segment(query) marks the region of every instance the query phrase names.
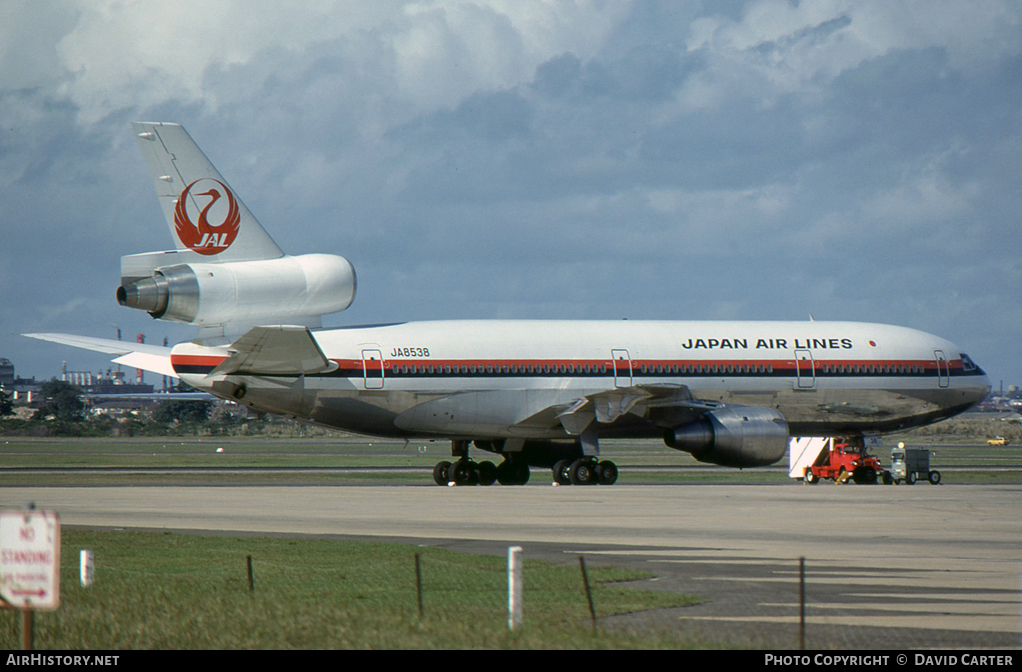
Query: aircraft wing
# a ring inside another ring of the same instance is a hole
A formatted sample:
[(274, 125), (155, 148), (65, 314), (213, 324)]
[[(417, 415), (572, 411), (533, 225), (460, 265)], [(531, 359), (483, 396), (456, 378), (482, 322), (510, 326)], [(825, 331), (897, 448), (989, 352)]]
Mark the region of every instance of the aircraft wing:
[(686, 385), (639, 385), (605, 390), (561, 404), (550, 406), (516, 423), (514, 427), (521, 429), (534, 428), (553, 428), (559, 423), (569, 435), (579, 436), (594, 420), (601, 424), (611, 424), (630, 412), (639, 417), (649, 417), (652, 421), (661, 420), (668, 424), (680, 424), (703, 413), (709, 406), (693, 398)]
[(327, 359), (307, 328), (300, 326), (253, 327), (228, 348), (230, 355), (212, 371), (209, 375), (226, 374), (257, 375), (302, 375), (326, 372), (338, 368), (337, 363)]
[(118, 364), (176, 378), (177, 374), (172, 367), (170, 360), (171, 348), (167, 347), (116, 340), (57, 333), (32, 333), (23, 336), (118, 356), (111, 361)]
[(648, 420), (665, 427), (682, 425), (695, 419), (713, 406), (693, 399), (688, 387), (680, 385), (644, 385), (601, 390), (582, 397), (568, 390), (491, 390), (460, 392), (423, 402), (398, 415), (394, 421), (396, 426), (411, 431), (475, 435), (508, 431), (517, 436), (533, 436), (545, 434), (560, 427), (570, 436), (579, 436), (595, 422), (606, 425), (613, 424), (627, 414)]

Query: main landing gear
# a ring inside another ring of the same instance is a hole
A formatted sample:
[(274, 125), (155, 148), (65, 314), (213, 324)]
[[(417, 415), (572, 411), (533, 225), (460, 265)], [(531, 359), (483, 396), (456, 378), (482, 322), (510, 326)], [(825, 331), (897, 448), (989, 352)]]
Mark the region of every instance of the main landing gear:
[(577, 443), (575, 449), (553, 446), (541, 446), (542, 452), (534, 450), (529, 454), (529, 446), (518, 446), (518, 450), (508, 451), (506, 444), (502, 443), (495, 448), (489, 443), (482, 449), (496, 452), (501, 449), (504, 459), (498, 466), (490, 461), (476, 462), (468, 456), (469, 442), (465, 440), (453, 440), (451, 446), (453, 460), (437, 462), (433, 470), (433, 480), (438, 485), (490, 485), (497, 483), (504, 485), (525, 485), (530, 479), (529, 462), (549, 465), (552, 461), (557, 460), (552, 469), (553, 481), (559, 485), (612, 485), (618, 480), (618, 469), (613, 461), (598, 459), (595, 441)]
[(523, 485), (527, 483), (530, 477), (530, 469), (527, 464), (506, 459), (498, 466), (489, 461), (477, 462), (467, 457), (463, 457), (455, 462), (441, 461), (433, 469), (433, 479), (437, 485), (482, 485), (487, 486), (497, 482), (503, 485)]
[(573, 460), (562, 460), (557, 462), (552, 469), (554, 482), (560, 485), (612, 485), (618, 480), (618, 467), (610, 460), (599, 461), (594, 457), (583, 457)]

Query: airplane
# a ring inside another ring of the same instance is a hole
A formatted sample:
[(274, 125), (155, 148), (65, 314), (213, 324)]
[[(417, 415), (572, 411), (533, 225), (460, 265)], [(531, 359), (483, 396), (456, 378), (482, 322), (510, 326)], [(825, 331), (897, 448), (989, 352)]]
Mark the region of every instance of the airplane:
[[(173, 123), (136, 122), (132, 125), (176, 245), (173, 250), (122, 256), (118, 303), (148, 313), (154, 318), (198, 326), (198, 337), (170, 348), (65, 334), (37, 333), (26, 336), (113, 354), (115, 363), (176, 377), (202, 392), (307, 423), (373, 436), (451, 441), (452, 461), (441, 460), (432, 471), (437, 485), (522, 485), (529, 481), (531, 468), (549, 468), (556, 484), (615, 484), (619, 470), (612, 461), (600, 459), (599, 441), (608, 438), (662, 438), (668, 447), (691, 453), (698, 461), (738, 468), (772, 465), (785, 455), (791, 436), (866, 437), (930, 424), (960, 414), (985, 398), (992, 387), (986, 373), (953, 343), (933, 335), (900, 326), (854, 322), (704, 321), (452, 320), (322, 328), (322, 316), (345, 310), (356, 297), (356, 274), (349, 260), (330, 254), (285, 255), (183, 128)], [(473, 460), (469, 448), (495, 455), (501, 463)]]

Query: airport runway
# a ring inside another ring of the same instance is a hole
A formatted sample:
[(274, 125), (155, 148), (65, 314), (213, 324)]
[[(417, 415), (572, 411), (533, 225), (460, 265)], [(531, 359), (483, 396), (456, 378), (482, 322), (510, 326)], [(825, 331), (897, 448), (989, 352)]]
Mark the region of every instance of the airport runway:
[(797, 647), (799, 557), (807, 560), (809, 646), (831, 648), (1018, 648), (1020, 641), (1020, 572), (1022, 568), (1022, 486), (919, 485), (890, 487), (785, 484), (781, 485), (723, 485), (568, 487), (534, 484), (522, 487), (350, 486), (286, 487), (17, 487), (0, 491), (0, 507), (19, 507), (29, 502), (59, 511), (63, 525), (250, 533), (388, 538), (473, 552), (502, 553), (509, 544), (524, 545), (527, 556), (574, 563), (582, 552), (589, 561), (638, 567), (659, 575), (642, 587), (696, 594), (710, 599), (700, 606), (606, 619), (607, 627), (677, 628), (712, 642)]

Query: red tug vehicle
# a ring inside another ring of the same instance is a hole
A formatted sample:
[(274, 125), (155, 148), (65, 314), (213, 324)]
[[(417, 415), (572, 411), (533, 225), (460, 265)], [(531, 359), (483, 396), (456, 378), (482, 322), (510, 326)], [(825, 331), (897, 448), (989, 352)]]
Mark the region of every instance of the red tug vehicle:
[(878, 458), (869, 455), (861, 439), (855, 444), (844, 438), (835, 438), (829, 450), (821, 452), (814, 465), (806, 468), (804, 479), (806, 483), (815, 484), (822, 479), (830, 479), (840, 484), (851, 480), (858, 484), (876, 484), (879, 478), (886, 484), (893, 483), (893, 478), (890, 473), (882, 467)]

